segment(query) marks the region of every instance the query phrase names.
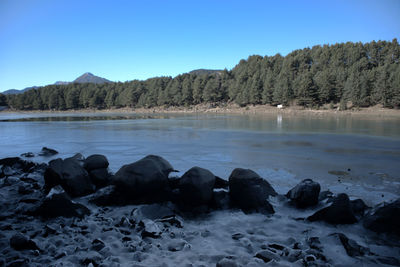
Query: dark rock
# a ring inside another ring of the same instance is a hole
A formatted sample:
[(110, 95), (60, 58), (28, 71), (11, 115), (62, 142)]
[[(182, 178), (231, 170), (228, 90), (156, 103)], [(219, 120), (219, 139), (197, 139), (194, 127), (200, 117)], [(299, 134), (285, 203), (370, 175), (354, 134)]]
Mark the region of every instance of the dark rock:
[(339, 239), (346, 251), (346, 252), (350, 257), (363, 256), (370, 253), (370, 251), (369, 249), (359, 245), (356, 241), (353, 240), (348, 238), (348, 237), (341, 233), (334, 233), (329, 236), (333, 236)]
[(214, 191), (213, 194), (212, 208), (220, 210), (227, 209), (230, 207), (230, 201), (229, 192), (222, 190), (220, 191)]
[(34, 153), (30, 152), (28, 152), (21, 154), (22, 157), (31, 158), (29, 157), (34, 157), (35, 156)]
[(317, 183), (310, 179), (305, 179), (289, 191), (286, 195), (298, 208), (306, 208), (318, 204), (318, 199), (320, 191), (320, 187), (319, 183)]
[(108, 160), (107, 159), (104, 155), (95, 154), (86, 158), (86, 159), (84, 162), (84, 167), (87, 171), (91, 171), (91, 170), (108, 168), (109, 164)]
[(157, 238), (161, 237), (161, 231), (157, 224), (153, 221), (151, 220), (145, 219), (139, 222), (139, 226), (143, 228), (142, 232), (141, 233), (142, 238), (148, 237), (153, 238)]
[(365, 202), (361, 199), (357, 199), (350, 201), (350, 204), (355, 215), (359, 216), (360, 217), (364, 216), (365, 211), (370, 208), (364, 203)]
[(107, 168), (99, 168), (101, 169), (96, 169), (89, 171), (89, 175), (93, 184), (98, 188), (104, 187), (110, 184), (111, 180), (111, 175), (108, 170)]
[(38, 165), (39, 164), (34, 163), (30, 161), (22, 160), (21, 158), (17, 157), (9, 157), (11, 158), (6, 158), (0, 159), (0, 166), (3, 165), (3, 172), (5, 167), (10, 167), (11, 169), (20, 170), (21, 170), (22, 172), (29, 173), (33, 172)]
[(229, 187), (229, 181), (223, 179), (217, 176), (215, 176), (215, 180), (214, 189), (228, 189)]
[(44, 156), (47, 157), (52, 156), (58, 154), (58, 151), (55, 150), (50, 148), (45, 147), (44, 146), (39, 154), (40, 156)]
[(270, 262), (272, 260), (280, 261), (280, 257), (272, 252), (268, 250), (261, 250), (263, 251), (259, 251), (255, 256), (255, 257), (260, 259), (264, 261), (266, 263)]
[(32, 188), (24, 186), (23, 187), (22, 185), (18, 187), (18, 193), (21, 195), (25, 195), (33, 193), (35, 191)]
[(113, 180), (117, 190), (124, 195), (124, 198), (134, 203), (148, 203), (161, 202), (167, 200), (170, 194), (170, 191), (168, 185), (168, 175), (173, 169), (171, 165), (164, 159), (158, 156), (151, 155), (131, 164), (125, 165), (116, 173)]
[(182, 203), (185, 207), (190, 207), (197, 206), (206, 205), (210, 204), (212, 199), (213, 191), (215, 180), (215, 176), (209, 171), (205, 169), (198, 167), (193, 167), (184, 174), (180, 180), (179, 185), (180, 195)]
[(348, 198), (347, 194), (342, 193), (337, 196), (333, 201), (331, 205), (318, 211), (309, 217), (308, 216), (307, 220), (312, 221), (324, 221), (331, 224), (351, 224), (357, 222), (357, 220), (353, 212), (351, 207), (349, 198)]
[(33, 241), (29, 239), (25, 236), (19, 233), (13, 235), (10, 240), (10, 245), (13, 249), (18, 250), (40, 250), (34, 241)]
[(57, 186), (58, 187), (53, 188), (45, 198), (39, 205), (38, 207), (33, 210), (30, 214), (36, 216), (40, 216), (44, 218), (63, 217), (75, 217), (82, 218), (86, 215), (90, 214), (90, 210), (83, 205), (72, 201), (61, 187)]
[(89, 194), (94, 191), (94, 187), (86, 170), (81, 166), (77, 160), (71, 159), (57, 159), (49, 162), (49, 165), (44, 174), (45, 186), (46, 191), (48, 191), (53, 187), (57, 185), (61, 185), (68, 194), (74, 197), (77, 196), (81, 196)]
[(366, 215), (363, 222), (364, 227), (378, 233), (391, 233), (400, 236), (400, 199), (398, 199), (390, 203), (385, 203), (382, 205), (377, 207)]
[(92, 241), (92, 249), (98, 251), (102, 250), (105, 246), (104, 242), (99, 239), (96, 239)]
[(258, 174), (251, 170), (247, 169), (243, 169), (237, 168), (231, 174), (229, 178), (229, 184), (231, 204), (240, 208), (246, 212), (260, 212), (268, 214), (274, 213), (272, 205), (268, 202), (267, 198), (270, 196), (275, 196), (278, 194), (276, 192), (268, 182), (260, 177)]

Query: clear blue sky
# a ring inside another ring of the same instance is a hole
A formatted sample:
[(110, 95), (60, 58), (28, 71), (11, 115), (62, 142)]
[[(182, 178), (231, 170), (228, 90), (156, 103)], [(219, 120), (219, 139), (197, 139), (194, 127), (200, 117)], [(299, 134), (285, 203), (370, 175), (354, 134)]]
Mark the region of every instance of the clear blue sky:
[(29, 86), (50, 84), (56, 81), (70, 81), (87, 71), (114, 81), (122, 81), (160, 76), (172, 76), (199, 68), (222, 69), (231, 69), (242, 59), (255, 54), (263, 55), (286, 54), (293, 50), (320, 44), (331, 44), (348, 41), (359, 42), (369, 42), (373, 40), (391, 40), (400, 37), (400, 0), (279, 1), (254, 0), (238, 1), (231, 0), (173, 1), (156, 1), (146, 0), (138, 1), (32, 0), (0, 0), (0, 91), (14, 88), (21, 89)]

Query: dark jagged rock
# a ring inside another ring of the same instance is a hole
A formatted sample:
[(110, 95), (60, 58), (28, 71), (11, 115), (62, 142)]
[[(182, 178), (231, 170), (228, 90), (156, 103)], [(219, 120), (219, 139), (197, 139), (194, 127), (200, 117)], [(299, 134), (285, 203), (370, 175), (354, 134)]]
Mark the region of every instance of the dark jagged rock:
[(312, 221), (324, 221), (331, 224), (351, 224), (357, 222), (356, 218), (351, 207), (350, 201), (347, 194), (341, 193), (334, 199), (331, 205), (318, 211), (309, 217), (308, 216), (307, 220)]
[(13, 235), (10, 240), (10, 245), (13, 249), (18, 250), (40, 250), (34, 241), (31, 240), (25, 236), (19, 233), (18, 233), (14, 235)]
[(109, 172), (107, 168), (99, 168), (101, 169), (96, 169), (89, 171), (89, 175), (91, 180), (94, 185), (98, 188), (104, 187), (110, 184), (112, 175)]
[(49, 165), (45, 171), (44, 176), (45, 184), (45, 188), (47, 192), (53, 187), (57, 185), (61, 185), (68, 194), (74, 197), (77, 196), (81, 196), (89, 194), (94, 191), (94, 186), (91, 181), (89, 175), (85, 169), (81, 166), (77, 160), (71, 159), (57, 159), (49, 162)]
[(107, 159), (104, 155), (96, 154), (95, 154), (86, 158), (86, 159), (84, 162), (84, 167), (87, 171), (91, 171), (97, 169), (101, 169), (108, 168), (109, 164), (108, 160)]
[(337, 238), (338, 238), (345, 249), (348, 256), (353, 257), (359, 256), (363, 256), (370, 253), (370, 251), (368, 248), (361, 246), (355, 241), (351, 239), (350, 239), (345, 235), (342, 233), (334, 233), (330, 235)]
[(65, 217), (75, 217), (82, 218), (86, 215), (90, 214), (90, 210), (83, 205), (72, 201), (61, 187), (57, 186), (57, 187), (53, 188), (45, 198), (33, 211), (29, 212), (29, 215), (40, 216), (44, 218)]
[(310, 179), (305, 179), (289, 191), (286, 195), (298, 208), (305, 208), (316, 205), (318, 203), (318, 199), (320, 191), (320, 187), (319, 183), (317, 183)]
[(215, 180), (214, 189), (228, 189), (229, 187), (229, 181), (223, 179), (217, 176), (215, 176)]
[(359, 216), (360, 217), (364, 216), (365, 211), (370, 208), (364, 203), (365, 202), (361, 199), (357, 199), (350, 201), (350, 204), (355, 215)]
[(58, 151), (55, 150), (50, 148), (45, 147), (44, 146), (39, 154), (41, 156), (48, 157), (53, 156), (59, 153), (58, 152)]
[(205, 169), (198, 167), (193, 167), (184, 174), (180, 180), (179, 185), (180, 195), (181, 199), (181, 203), (186, 207), (190, 207), (210, 204), (212, 199), (215, 180), (215, 176), (209, 171)]
[(275, 196), (278, 194), (276, 192), (268, 182), (260, 177), (258, 174), (251, 170), (247, 169), (243, 169), (237, 168), (231, 174), (229, 178), (229, 192), (232, 205), (240, 208), (246, 212), (258, 212), (270, 214), (274, 213), (272, 205), (268, 202), (267, 198), (270, 196)]
[(395, 234), (400, 237), (400, 199), (398, 199), (390, 203), (385, 203), (382, 205), (377, 207), (365, 216), (363, 223), (364, 227), (378, 233), (388, 233)]
[(168, 185), (168, 176), (170, 172), (174, 170), (170, 164), (164, 159), (158, 156), (150, 155), (134, 163), (122, 166), (119, 171), (115, 175), (113, 181), (116, 186), (117, 191), (124, 195), (125, 198), (133, 203), (148, 203), (161, 202), (167, 200), (170, 194), (170, 191)]
[(12, 169), (19, 170), (26, 173), (30, 173), (33, 172), (38, 165), (39, 164), (34, 163), (30, 161), (22, 160), (21, 158), (17, 157), (8, 157), (10, 158), (6, 158), (0, 159), (0, 165), (3, 165), (2, 169), (4, 170), (5, 167), (8, 167)]

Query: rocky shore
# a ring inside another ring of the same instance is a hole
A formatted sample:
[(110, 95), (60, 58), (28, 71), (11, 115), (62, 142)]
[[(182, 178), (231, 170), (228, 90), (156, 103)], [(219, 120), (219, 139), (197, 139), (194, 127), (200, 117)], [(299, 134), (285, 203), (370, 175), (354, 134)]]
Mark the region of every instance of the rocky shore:
[[(17, 157), (0, 159), (0, 266), (266, 266), (347, 266), (357, 264), (365, 266), (400, 266), (400, 199), (368, 208), (362, 199), (354, 199), (343, 193), (335, 195), (315, 181), (306, 178), (285, 194), (278, 194), (268, 181), (268, 177), (261, 177), (252, 170), (235, 168), (229, 177), (217, 177), (209, 170), (199, 167), (190, 168), (180, 177), (174, 175), (176, 171), (168, 161), (160, 156), (150, 155), (138, 161), (124, 165), (114, 174), (109, 171), (107, 158), (103, 155), (91, 155), (86, 158), (79, 153), (70, 158), (52, 160), (47, 164), (39, 164), (26, 159), (35, 157), (34, 153), (27, 153)], [(56, 155), (57, 151), (43, 147), (41, 156)]]

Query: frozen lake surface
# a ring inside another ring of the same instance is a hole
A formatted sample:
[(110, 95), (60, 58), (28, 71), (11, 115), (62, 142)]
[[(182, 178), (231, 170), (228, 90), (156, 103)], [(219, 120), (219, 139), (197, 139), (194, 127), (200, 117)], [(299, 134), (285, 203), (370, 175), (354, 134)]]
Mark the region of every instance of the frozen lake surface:
[[(53, 157), (34, 156), (33, 161), (45, 162), (58, 157), (65, 158), (81, 152), (85, 157), (97, 153), (106, 155), (110, 163), (110, 168), (114, 173), (123, 165), (133, 162), (149, 154), (155, 154), (163, 157), (182, 173), (194, 166), (206, 168), (226, 180), (235, 167), (252, 169), (268, 180), (278, 193), (283, 194), (305, 178), (311, 178), (320, 183), (323, 190), (330, 190), (335, 193), (347, 193), (351, 199), (362, 198), (369, 206), (398, 198), (400, 194), (400, 121), (395, 119), (356, 118), (349, 116), (331, 116), (317, 117), (277, 115), (259, 116), (215, 115), (147, 115), (98, 113), (86, 114), (22, 114), (0, 113), (0, 135), (1, 141), (0, 158), (17, 156), (26, 152), (38, 154), (43, 146), (56, 149), (61, 153)], [(132, 218), (132, 211), (139, 207), (131, 205), (121, 207), (103, 208), (92, 205), (84, 197), (75, 200), (89, 207), (93, 213), (82, 220), (59, 218), (46, 221), (35, 220), (21, 221), (18, 216), (11, 216), (6, 220), (0, 222), (1, 229), (9, 229), (0, 234), (0, 251), (12, 260), (15, 255), (31, 259), (32, 266), (77, 266), (87, 258), (107, 266), (214, 266), (222, 259), (228, 259), (240, 266), (265, 266), (265, 262), (254, 256), (260, 251), (268, 251), (268, 246), (279, 244), (290, 254), (269, 262), (269, 266), (308, 266), (304, 261), (309, 253), (324, 261), (324, 266), (392, 266), (399, 264), (400, 246), (398, 240), (363, 229), (362, 223), (335, 226), (322, 223), (310, 223), (298, 218), (306, 218), (326, 204), (322, 203), (313, 209), (298, 210), (288, 205), (277, 196), (269, 199), (276, 212), (272, 217), (259, 214), (246, 214), (237, 210), (227, 210), (215, 211), (196, 219), (185, 219), (183, 228), (164, 227), (160, 239), (146, 238), (142, 240), (137, 229), (122, 223), (124, 218)], [(45, 253), (32, 258), (30, 252), (16, 253), (8, 248), (8, 240), (17, 230), (33, 238)], [(362, 257), (349, 256), (333, 233), (342, 233), (362, 246), (372, 251)], [(13, 186), (3, 187), (0, 193), (1, 206), (8, 207), (12, 201), (18, 201), (17, 183)], [(101, 239), (106, 246), (99, 252), (92, 250), (94, 239)], [(60, 232), (53, 235), (40, 235), (40, 230), (49, 226)], [(317, 238), (321, 241), (317, 250), (312, 251), (308, 241)], [(293, 261), (289, 257), (297, 255)]]
[[(19, 155), (25, 152), (38, 153), (43, 146), (53, 148), (61, 153), (55, 157), (65, 157), (80, 153), (86, 156), (97, 153), (106, 155), (110, 162), (110, 169), (115, 172), (123, 165), (133, 162), (149, 154), (156, 154), (164, 157), (177, 169), (183, 172), (194, 166), (206, 168), (221, 177), (227, 179), (233, 169), (237, 167), (253, 169), (273, 184), (279, 193), (284, 193), (304, 178), (314, 179), (335, 192), (345, 192), (354, 197), (359, 197), (369, 192), (367, 201), (378, 202), (395, 198), (400, 192), (400, 121), (396, 119), (382, 119), (356, 118), (349, 116), (327, 116), (321, 117), (309, 116), (270, 115), (264, 116), (216, 115), (144, 115), (120, 113), (55, 114), (47, 113), (2, 113), (0, 117), (0, 133), (1, 143), (0, 158)], [(32, 160), (46, 162), (53, 158), (36, 157)], [(381, 190), (387, 192), (382, 198)]]

